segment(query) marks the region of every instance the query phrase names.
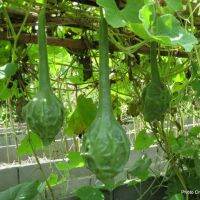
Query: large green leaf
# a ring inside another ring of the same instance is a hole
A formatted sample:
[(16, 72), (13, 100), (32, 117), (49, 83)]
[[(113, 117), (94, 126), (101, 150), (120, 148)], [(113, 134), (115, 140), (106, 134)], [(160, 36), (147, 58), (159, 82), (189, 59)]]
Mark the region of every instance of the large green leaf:
[(98, 189), (94, 187), (90, 186), (86, 186), (82, 187), (75, 192), (76, 196), (80, 198), (80, 200), (103, 200), (105, 199), (103, 193)]
[(143, 39), (148, 40), (150, 39), (150, 37), (146, 30), (145, 29), (142, 23), (130, 23), (130, 25), (129, 26), (131, 31), (132, 31), (137, 35)]
[(132, 23), (140, 23), (138, 15), (139, 13), (140, 7), (141, 9), (144, 4), (144, 0), (139, 0), (141, 1), (135, 0), (127, 0), (127, 3), (124, 9), (120, 10), (118, 8), (115, 2), (115, 0), (96, 0), (97, 4), (101, 6), (105, 9), (105, 16), (108, 23), (115, 28), (123, 27), (127, 25), (127, 22)]
[[(108, 23), (115, 28), (127, 26), (137, 35), (143, 39), (147, 39), (151, 38), (158, 41), (160, 43), (169, 46), (182, 46), (186, 51), (190, 52), (195, 44), (198, 44), (198, 42), (194, 35), (182, 27), (180, 23), (174, 15), (168, 14), (163, 15), (156, 18), (156, 14), (154, 2), (153, 4), (151, 0), (145, 0), (147, 1), (141, 0), (142, 1), (134, 0), (128, 0), (124, 9), (119, 10), (114, 0), (97, 0), (97, 4), (101, 6), (105, 9), (105, 16)], [(182, 5), (180, 1), (176, 0), (171, 5), (171, 0), (168, 0), (168, 2), (174, 10), (179, 10)]]
[(32, 200), (38, 195), (38, 191), (39, 181), (35, 181), (31, 182), (28, 182), (12, 187), (7, 190), (0, 193), (0, 200)]
[(96, 0), (97, 4), (103, 7), (104, 7), (105, 11), (105, 16), (108, 23), (115, 28), (124, 27), (126, 25), (126, 21), (124, 20), (122, 15), (116, 4), (114, 0)]
[(139, 13), (139, 17), (142, 22), (144, 28), (151, 37), (153, 27), (156, 17), (156, 13), (154, 4), (146, 4), (148, 5), (144, 5), (140, 10)]
[(181, 26), (180, 22), (172, 15), (171, 14), (167, 14), (157, 17), (155, 17), (155, 13), (154, 4), (147, 4), (140, 10), (139, 15), (139, 17), (146, 31), (152, 39), (156, 40), (160, 43), (169, 46), (182, 46), (186, 51), (190, 52), (192, 49), (194, 45), (198, 44), (197, 40), (192, 33), (190, 33), (185, 29)]
[(127, 0), (127, 3), (125, 7), (121, 12), (120, 10), (122, 17), (123, 15), (123, 20), (124, 18), (127, 22), (132, 23), (141, 23), (140, 19), (139, 18), (139, 11), (144, 5), (144, 0), (139, 0), (141, 1), (135, 0)]
[(146, 32), (144, 27), (139, 17), (139, 13), (140, 9), (142, 9), (146, 2), (143, 0), (140, 1), (136, 0), (129, 0), (126, 6), (121, 12), (123, 16), (124, 20), (126, 20), (128, 24), (127, 24), (134, 33), (140, 37), (144, 39), (148, 39), (150, 38), (147, 32)]
[(198, 44), (198, 42), (197, 40), (192, 33), (190, 33), (185, 29), (181, 26), (180, 22), (172, 15), (171, 14), (167, 14), (157, 18), (156, 24), (155, 27), (155, 38), (161, 41), (161, 43), (165, 44), (166, 45), (172, 45), (176, 46), (179, 45), (183, 47), (184, 47), (185, 50), (189, 52), (191, 51), (194, 45)]
[(96, 115), (97, 110), (96, 106), (93, 102), (91, 98), (87, 98), (82, 95), (80, 95), (77, 100), (77, 104), (76, 108), (70, 117), (67, 122), (67, 127), (65, 127), (65, 133), (69, 135), (80, 134), (86, 131), (86, 130), (94, 119)]

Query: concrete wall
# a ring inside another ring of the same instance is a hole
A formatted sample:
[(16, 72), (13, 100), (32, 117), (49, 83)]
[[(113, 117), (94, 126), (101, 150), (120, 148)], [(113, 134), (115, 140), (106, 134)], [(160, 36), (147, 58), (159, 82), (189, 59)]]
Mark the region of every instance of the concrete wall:
[[(0, 191), (6, 190), (10, 187), (27, 181), (36, 180), (43, 180), (41, 173), (37, 164), (26, 164), (22, 165), (5, 166), (5, 168), (0, 169)], [(70, 175), (66, 183), (58, 186), (54, 187), (54, 192), (56, 196), (56, 199), (63, 199), (67, 197), (67, 196), (71, 196), (74, 191), (79, 188), (83, 186), (89, 185), (100, 184), (100, 182), (96, 179), (95, 175), (91, 173), (88, 169), (84, 168), (79, 168), (71, 170)], [(151, 149), (147, 151), (142, 153), (140, 152), (131, 151), (130, 158), (126, 166), (126, 170), (144, 153), (153, 159), (152, 168), (156, 171), (161, 171), (163, 168), (163, 164), (159, 161), (158, 163), (156, 160), (157, 156), (162, 157), (162, 152), (157, 149), (156, 147), (152, 147)], [(62, 160), (53, 160), (55, 161), (50, 161), (42, 163), (42, 167), (45, 172), (47, 176), (53, 171), (56, 172), (57, 170), (54, 164), (55, 163)], [(122, 173), (115, 179), (126, 178), (126, 173)]]

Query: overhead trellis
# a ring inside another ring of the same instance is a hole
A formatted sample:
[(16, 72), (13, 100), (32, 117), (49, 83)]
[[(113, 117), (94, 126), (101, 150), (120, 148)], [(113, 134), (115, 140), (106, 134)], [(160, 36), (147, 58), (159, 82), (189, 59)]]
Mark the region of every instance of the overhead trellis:
[[(62, 8), (62, 4), (55, 0), (48, 0), (49, 7), (53, 5), (52, 9), (48, 9), (47, 18), (47, 24), (49, 28), (61, 26), (66, 27), (78, 28), (86, 31), (90, 31), (95, 32), (98, 28), (98, 14), (94, 15), (91, 14), (95, 9), (98, 6), (96, 0), (70, 0), (69, 3), (70, 5), (65, 9), (68, 11), (64, 11), (65, 8)], [(64, 38), (62, 37), (56, 37), (52, 35), (48, 35), (47, 42), (50, 45), (61, 46), (69, 49), (73, 51), (77, 51), (91, 49), (96, 49), (98, 46), (98, 42), (84, 37), (80, 34), (78, 38), (76, 39), (69, 37)], [(17, 30), (22, 23), (25, 15), (25, 10), (17, 8), (13, 8), (7, 7), (7, 11), (12, 22)], [(117, 33), (121, 34), (125, 38), (127, 38), (130, 43), (130, 45), (134, 45), (141, 41), (139, 37), (135, 35), (131, 32), (125, 27), (119, 29)], [(13, 40), (12, 36), (8, 30), (6, 22), (2, 14), (0, 20), (1, 26), (0, 33), (0, 40)], [(20, 34), (18, 42), (23, 43), (37, 43), (37, 35), (33, 32), (31, 33), (27, 31)], [(183, 51), (179, 49), (173, 49), (169, 51), (169, 49), (160, 49), (160, 55), (166, 56), (170, 55), (178, 57), (188, 57), (188, 53)], [(33, 26), (37, 25), (38, 12), (38, 8), (37, 3), (33, 11), (30, 12), (26, 22), (26, 26)], [(138, 47), (137, 50), (138, 53), (145, 54), (149, 53), (149, 47), (145, 44)], [(116, 5), (119, 9), (119, 11), (126, 7), (127, 1), (125, 0), (119, 0), (115, 1)], [(195, 9), (194, 15), (194, 19), (195, 25), (198, 29), (200, 25), (199, 15)], [(110, 42), (110, 49), (113, 51), (120, 51), (124, 50), (117, 45)], [(188, 10), (181, 11), (183, 15), (189, 15)], [(99, 0), (98, 1), (103, 7), (104, 5), (103, 1)], [(195, 8), (196, 4), (191, 4)], [(87, 5), (86, 7), (82, 8), (83, 5)], [(160, 1), (161, 5), (163, 1)], [(76, 9), (72, 8), (76, 6)], [(116, 29), (113, 31), (116, 32)], [(112, 9), (112, 7), (109, 8)]]

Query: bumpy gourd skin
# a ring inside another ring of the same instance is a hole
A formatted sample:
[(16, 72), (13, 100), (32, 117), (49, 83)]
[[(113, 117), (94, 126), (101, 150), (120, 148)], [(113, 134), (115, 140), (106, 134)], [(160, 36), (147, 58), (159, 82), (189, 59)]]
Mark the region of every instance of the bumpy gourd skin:
[(99, 179), (107, 185), (112, 184), (114, 177), (123, 170), (124, 165), (125, 165), (129, 158), (129, 153), (130, 145), (127, 137), (123, 129), (113, 116), (97, 115), (96, 119), (95, 119), (87, 133), (85, 138), (84, 136), (83, 146), (83, 150), (84, 149), (87, 167), (96, 174), (97, 178)]
[(164, 115), (169, 107), (170, 105), (171, 96), (169, 90), (166, 85), (162, 84), (163, 83), (157, 84), (150, 82), (143, 91), (142, 97), (143, 107), (143, 112), (144, 120), (148, 122), (152, 122), (156, 120), (160, 121), (161, 120), (163, 119)]
[(62, 104), (57, 98), (51, 91), (47, 92), (43, 92), (39, 91), (33, 99), (26, 105), (24, 109), (26, 118), (26, 121), (29, 127), (33, 132), (37, 133), (43, 142), (44, 145), (48, 145), (53, 141), (60, 130), (63, 124), (64, 118), (64, 109)]
[(59, 132), (63, 124), (64, 118), (64, 108), (62, 104), (56, 97), (53, 93), (50, 86), (49, 70), (48, 61), (47, 49), (46, 38), (45, 27), (46, 21), (45, 17), (46, 9), (46, 0), (39, 13), (39, 18), (38, 16), (39, 22), (38, 36), (39, 48), (39, 89), (37, 93), (29, 103), (25, 106), (23, 110), (25, 115), (25, 119), (29, 128), (39, 136), (43, 142), (44, 146), (50, 144), (55, 138), (55, 137)]
[(101, 11), (100, 29), (99, 33), (100, 37), (99, 48), (99, 64), (100, 62), (99, 73), (100, 76), (99, 81), (99, 105), (97, 114), (95, 119), (85, 134), (83, 140), (82, 149), (86, 164), (89, 169), (96, 174), (97, 178), (105, 184), (107, 188), (112, 189), (114, 185), (114, 178), (118, 173), (122, 171), (125, 165), (129, 158), (130, 150), (130, 144), (126, 134), (122, 127), (116, 120), (113, 114), (111, 102), (110, 88), (109, 73), (109, 51), (107, 23), (106, 22)]
[(161, 121), (164, 119), (164, 116), (170, 105), (171, 97), (170, 91), (169, 90), (166, 85), (163, 84), (160, 79), (157, 62), (157, 46), (156, 42), (152, 42), (151, 45), (151, 51), (150, 55), (151, 65), (151, 77), (152, 75), (151, 81), (144, 89), (142, 93), (142, 110), (144, 118), (144, 120), (148, 122)]

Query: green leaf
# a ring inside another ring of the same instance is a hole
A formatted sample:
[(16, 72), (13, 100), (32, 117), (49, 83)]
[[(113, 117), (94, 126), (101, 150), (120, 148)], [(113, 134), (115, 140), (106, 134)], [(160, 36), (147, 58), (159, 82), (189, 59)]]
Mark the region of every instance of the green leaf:
[[(30, 133), (22, 140), (17, 152), (20, 156), (26, 155), (27, 154), (32, 155), (34, 150), (35, 151), (39, 150), (43, 148), (43, 144), (40, 138), (37, 134), (30, 132), (32, 133)], [(32, 151), (32, 147), (33, 149)]]
[(155, 18), (155, 13), (154, 4), (146, 4), (139, 12), (139, 17), (146, 31), (151, 38), (158, 41), (158, 42), (167, 46), (182, 46), (186, 51), (190, 52), (192, 49), (194, 45), (198, 44), (198, 42), (194, 35), (182, 27), (180, 23), (174, 16), (170, 14), (166, 14)]
[(67, 161), (61, 161), (55, 164), (58, 170), (59, 169), (61, 171), (68, 171), (69, 169), (69, 165)]
[(189, 131), (189, 136), (196, 137), (200, 134), (200, 126), (194, 126), (196, 127), (192, 127)]
[(175, 46), (179, 45), (185, 48), (186, 51), (189, 52), (191, 51), (194, 45), (198, 44), (198, 42), (194, 35), (193, 34), (188, 32), (187, 30), (182, 27), (180, 23), (174, 16), (170, 14), (166, 14), (157, 18), (155, 27), (154, 28), (154, 38), (158, 40), (165, 45), (170, 45)]
[(176, 138), (174, 138), (176, 137), (172, 135), (174, 134), (170, 134), (169, 136), (168, 134), (168, 141), (174, 154), (179, 154), (184, 157), (194, 156), (194, 154), (195, 154), (197, 150), (195, 146), (196, 145), (191, 145), (186, 139), (184, 136), (180, 136)]
[(135, 177), (136, 177), (142, 180), (143, 181), (147, 179), (147, 177), (148, 179), (150, 175), (149, 170), (149, 168), (152, 162), (151, 159), (146, 156), (142, 156), (144, 157), (138, 159), (134, 164), (128, 171), (128, 173)]
[(84, 164), (84, 160), (80, 153), (81, 152), (69, 152), (67, 156), (68, 160), (69, 158), (68, 162), (64, 161), (58, 162), (56, 165), (57, 168), (62, 171), (67, 171), (72, 169), (84, 167), (85, 163)]
[(94, 119), (96, 115), (97, 109), (96, 105), (93, 102), (91, 98), (86, 98), (82, 95), (80, 95), (77, 100), (77, 104), (76, 108), (66, 123), (67, 125), (64, 130), (66, 134), (71, 136), (75, 134), (76, 135), (80, 134), (85, 132), (86, 130), (90, 125)]
[(79, 168), (84, 166), (84, 160), (80, 153), (81, 152), (72, 152), (68, 153), (68, 156), (67, 156), (69, 160), (69, 165), (71, 169), (74, 168)]
[(196, 79), (191, 82), (191, 83), (192, 88), (195, 92), (196, 90), (197, 96), (200, 96), (200, 79), (198, 78)]
[(44, 0), (36, 0), (37, 3), (44, 4)]
[(148, 4), (144, 6), (140, 9), (139, 13), (139, 17), (142, 22), (144, 27), (147, 32), (148, 34), (148, 31), (151, 35), (152, 34), (152, 30), (156, 17), (155, 5), (153, 4)]
[(52, 186), (54, 186), (58, 184), (58, 175), (54, 173), (51, 173), (48, 179), (49, 184)]
[(92, 122), (94, 119), (96, 115), (97, 110), (96, 106), (93, 102), (91, 98), (86, 98), (82, 95), (80, 95), (77, 100), (78, 106), (77, 105), (78, 112), (82, 118), (83, 121), (87, 128), (88, 127), (89, 127)]
[[(156, 15), (155, 6), (153, 1), (148, 1), (140, 0), (142, 1), (134, 0), (128, 0), (124, 9), (119, 10), (114, 0), (97, 0), (97, 4), (101, 6), (105, 9), (105, 17), (108, 23), (115, 28), (127, 26), (131, 28), (133, 32), (142, 38), (147, 39), (151, 38), (158, 41), (160, 43), (169, 46), (180, 46), (184, 47), (186, 51), (190, 52), (195, 44), (198, 44), (198, 42), (194, 35), (183, 28), (178, 20), (174, 16), (170, 14), (162, 15), (156, 19)], [(182, 7), (181, 0), (177, 0), (173, 1), (172, 0), (168, 0), (168, 5), (169, 3), (172, 9), (178, 10)]]
[(98, 189), (91, 186), (85, 186), (83, 187), (82, 187), (75, 192), (75, 195), (81, 199), (79, 200), (103, 200), (105, 199), (103, 193)]
[(0, 80), (0, 99), (2, 100), (6, 100), (13, 97), (13, 96), (18, 97), (19, 93), (17, 85), (17, 81), (16, 80), (12, 82), (11, 81), (8, 83), (12, 84), (12, 87), (10, 88), (8, 88), (7, 84), (8, 86), (8, 84), (7, 80)]
[(182, 194), (180, 193), (178, 194), (176, 194), (171, 197), (170, 200), (184, 200), (184, 198)]
[(174, 82), (179, 83), (183, 83), (187, 80), (185, 76), (185, 73), (181, 72), (183, 73), (176, 74), (173, 79)]
[(115, 28), (124, 27), (126, 25), (126, 21), (124, 20), (122, 15), (121, 15), (120, 11), (117, 6), (114, 0), (97, 0), (96, 3), (100, 6), (102, 6), (105, 10), (105, 17), (108, 23), (109, 24)]
[(0, 82), (0, 88), (1, 86), (0, 95), (0, 99), (2, 100), (6, 100), (11, 97), (11, 90), (7, 88), (7, 87), (6, 83), (2, 82)]
[(137, 35), (142, 38), (146, 40), (149, 40), (150, 36), (149, 35), (144, 28), (143, 24), (141, 23), (131, 23), (130, 25), (130, 29)]
[(141, 23), (140, 19), (139, 18), (139, 11), (144, 5), (144, 0), (139, 0), (141, 1), (135, 0), (127, 0), (127, 3), (124, 9), (120, 11), (122, 16), (123, 16), (124, 20), (125, 20), (130, 23)]
[(155, 137), (146, 133), (146, 130), (143, 130), (139, 132), (136, 137), (134, 148), (136, 150), (141, 150), (139, 151), (149, 148), (153, 143), (154, 145), (155, 139)]
[(182, 9), (183, 7), (182, 0), (166, 0), (167, 6), (171, 9), (175, 11), (178, 11)]
[(176, 81), (173, 85), (172, 90), (171, 88), (172, 93), (183, 91), (184, 91), (187, 86), (187, 81), (183, 82), (185, 83), (177, 82)]
[(16, 73), (18, 67), (17, 64), (13, 63), (9, 63), (7, 64), (3, 65), (5, 66), (0, 67), (0, 79), (10, 78), (10, 77)]
[(137, 1), (139, 0), (127, 0), (127, 2), (125, 8), (121, 10), (119, 10), (115, 2), (115, 0), (96, 0), (97, 4), (101, 6), (105, 9), (105, 17), (108, 23), (109, 24), (113, 27), (116, 28), (123, 27), (127, 25), (127, 23), (140, 23), (138, 15), (140, 10), (144, 4), (144, 2), (143, 0)]
[(31, 182), (28, 182), (12, 187), (5, 191), (1, 192), (0, 193), (0, 199), (3, 200), (32, 200), (38, 195), (38, 191), (39, 181), (35, 181)]

